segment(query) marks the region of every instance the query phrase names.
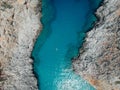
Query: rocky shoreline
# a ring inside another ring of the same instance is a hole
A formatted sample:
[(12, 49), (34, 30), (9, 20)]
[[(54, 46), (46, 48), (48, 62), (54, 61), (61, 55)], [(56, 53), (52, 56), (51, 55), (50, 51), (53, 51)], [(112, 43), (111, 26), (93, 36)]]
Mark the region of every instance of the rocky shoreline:
[(80, 50), (80, 55), (76, 58), (73, 61), (73, 68), (76, 73), (80, 75), (92, 85), (98, 90), (120, 90), (120, 1), (118, 0), (104, 0), (104, 1), (101, 7), (97, 10), (96, 15), (100, 18), (99, 21), (100, 22), (97, 22), (93, 29), (87, 33), (87, 36), (84, 43), (82, 48)]
[(31, 56), (31, 52), (33, 48), (34, 43), (42, 27), (42, 26), (40, 22), (41, 13), (40, 15), (41, 4), (41, 0), (0, 0), (0, 90), (38, 90), (37, 83), (37, 81), (33, 73), (33, 66), (32, 68), (33, 60), (29, 57)]
[[(34, 61), (30, 58), (34, 43), (42, 27), (42, 26), (39, 20), (41, 16), (40, 12), (41, 6), (41, 0), (1, 0), (0, 3), (0, 90), (38, 90), (37, 83), (37, 81), (34, 74), (33, 73), (33, 69), (32, 65)], [(100, 20), (91, 31), (89, 31), (86, 38), (82, 48), (80, 50), (80, 56), (73, 61), (73, 67), (76, 73), (80, 75), (96, 88), (98, 90), (120, 90), (120, 1), (118, 0), (104, 0), (103, 5), (97, 10), (96, 15), (101, 18), (100, 19)]]

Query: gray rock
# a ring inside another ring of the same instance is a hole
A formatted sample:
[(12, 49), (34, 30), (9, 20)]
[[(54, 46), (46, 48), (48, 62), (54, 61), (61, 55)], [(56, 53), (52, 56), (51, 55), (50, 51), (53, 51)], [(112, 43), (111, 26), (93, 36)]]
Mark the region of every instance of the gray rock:
[(37, 83), (37, 81), (34, 74), (33, 73), (33, 69), (32, 65), (33, 61), (30, 57), (32, 49), (33, 49), (33, 45), (42, 27), (42, 26), (40, 22), (41, 13), (40, 15), (41, 1), (39, 0), (0, 0), (0, 90), (38, 90)]
[[(104, 0), (104, 2), (100, 8), (98, 9), (96, 13), (99, 18), (100, 16), (100, 21), (96, 23), (96, 25), (92, 30), (88, 32), (83, 46), (80, 50), (80, 53), (79, 57), (78, 57), (74, 60), (73, 61), (73, 69), (80, 75), (96, 88), (98, 90), (120, 90), (120, 1), (118, 0)], [(81, 51), (85, 51), (83, 52), (81, 52)]]

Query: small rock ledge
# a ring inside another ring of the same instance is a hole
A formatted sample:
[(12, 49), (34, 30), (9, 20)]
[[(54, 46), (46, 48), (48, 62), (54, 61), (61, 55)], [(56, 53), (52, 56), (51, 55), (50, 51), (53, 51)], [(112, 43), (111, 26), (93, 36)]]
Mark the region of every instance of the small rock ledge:
[(73, 61), (73, 67), (76, 73), (80, 75), (85, 79), (98, 90), (120, 90), (120, 0), (104, 0), (103, 5), (98, 9), (96, 13), (99, 18), (100, 16), (100, 20), (90, 32), (88, 32), (88, 33), (82, 48), (80, 50), (80, 56), (74, 60)]
[(40, 20), (41, 14), (40, 15), (41, 1), (39, 0), (0, 0), (0, 90), (38, 90), (37, 83), (37, 81), (33, 73), (33, 69), (32, 65), (33, 61), (30, 57), (32, 49), (33, 49), (33, 45), (42, 27), (41, 26)]

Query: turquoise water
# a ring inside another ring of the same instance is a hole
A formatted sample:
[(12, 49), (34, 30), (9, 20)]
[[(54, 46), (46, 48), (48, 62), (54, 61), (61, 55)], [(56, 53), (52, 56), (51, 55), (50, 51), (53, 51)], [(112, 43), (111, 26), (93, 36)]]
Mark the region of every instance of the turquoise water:
[(72, 63), (71, 59), (76, 56), (78, 55), (79, 48), (82, 44), (85, 36), (86, 31), (93, 26), (93, 22), (97, 21), (96, 20), (95, 16), (93, 14), (98, 6), (101, 0), (97, 0), (99, 1), (97, 2), (93, 0), (42, 0), (42, 16), (41, 21), (43, 25), (43, 29), (36, 42), (32, 53), (32, 57), (34, 58), (34, 71), (38, 79), (39, 90), (95, 90), (94, 88), (79, 76), (75, 74), (72, 70)]

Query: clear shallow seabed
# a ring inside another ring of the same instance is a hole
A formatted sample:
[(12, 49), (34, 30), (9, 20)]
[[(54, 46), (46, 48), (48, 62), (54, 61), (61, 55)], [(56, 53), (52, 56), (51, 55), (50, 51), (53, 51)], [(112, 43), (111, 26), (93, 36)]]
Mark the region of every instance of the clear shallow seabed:
[(42, 0), (42, 16), (41, 21), (43, 25), (43, 29), (38, 38), (36, 42), (32, 53), (32, 57), (34, 58), (34, 71), (38, 79), (39, 90), (95, 90), (94, 88), (79, 76), (75, 74), (72, 70), (72, 58), (78, 55), (79, 51), (79, 47), (82, 45), (85, 35), (86, 31), (90, 29), (89, 28), (93, 27), (93, 23), (97, 20), (95, 16), (94, 15), (95, 10), (97, 9), (101, 1), (102, 0)]

